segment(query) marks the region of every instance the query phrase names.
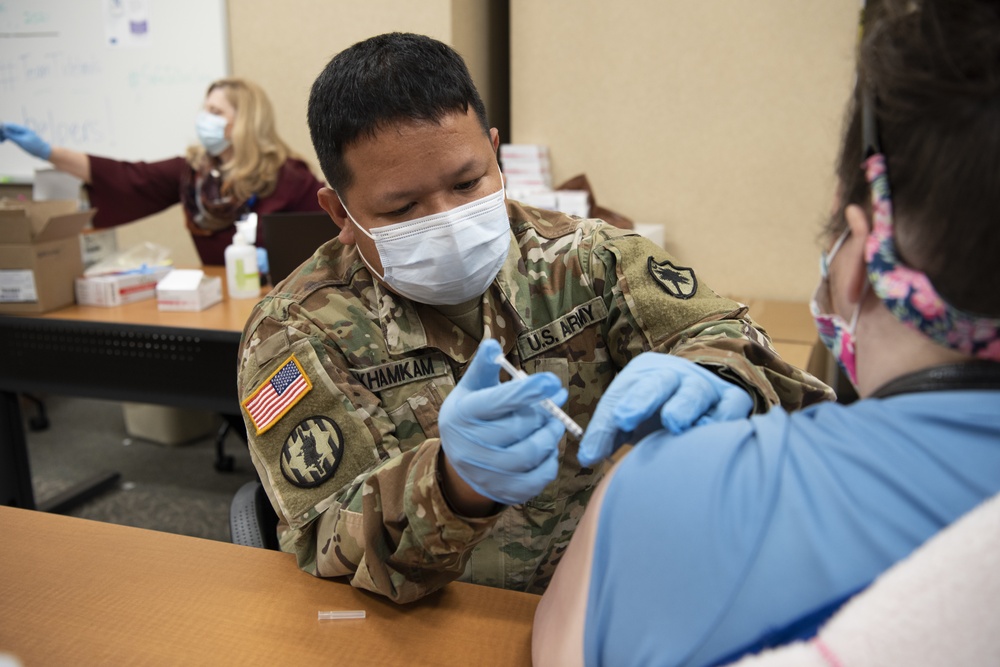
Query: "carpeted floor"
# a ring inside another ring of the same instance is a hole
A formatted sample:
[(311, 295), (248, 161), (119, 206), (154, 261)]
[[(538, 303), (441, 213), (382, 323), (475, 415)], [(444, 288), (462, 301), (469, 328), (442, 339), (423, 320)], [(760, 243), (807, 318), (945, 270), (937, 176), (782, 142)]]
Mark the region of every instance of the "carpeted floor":
[[(67, 515), (223, 541), (230, 541), (228, 517), (230, 500), (239, 487), (256, 476), (244, 440), (232, 432), (226, 437), (225, 452), (236, 460), (232, 473), (215, 470), (215, 432), (186, 444), (170, 446), (128, 436), (121, 403), (46, 395), (44, 399), (50, 423), (49, 429), (33, 431), (25, 425), (36, 501), (42, 501), (89, 477), (105, 471), (119, 471), (121, 477), (117, 487), (69, 510)], [(36, 414), (31, 405), (25, 405), (26, 418)]]

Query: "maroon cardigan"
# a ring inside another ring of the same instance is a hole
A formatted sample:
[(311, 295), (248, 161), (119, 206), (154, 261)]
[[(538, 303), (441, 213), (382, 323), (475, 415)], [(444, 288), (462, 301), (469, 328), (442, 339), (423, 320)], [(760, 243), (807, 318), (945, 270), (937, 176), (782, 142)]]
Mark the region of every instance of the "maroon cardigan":
[[(125, 162), (89, 155), (92, 180), (87, 187), (91, 206), (96, 212), (93, 222), (95, 227), (104, 228), (127, 223), (163, 210), (181, 201), (181, 183), (184, 172), (192, 169), (182, 157), (155, 162)], [(316, 192), (325, 185), (314, 177), (305, 163), (297, 159), (289, 159), (281, 166), (275, 191), (268, 196), (257, 200), (251, 210), (259, 214), (278, 212), (320, 211)], [(191, 235), (203, 265), (224, 265), (224, 249), (231, 244), (236, 227), (230, 227), (207, 236)], [(257, 245), (263, 247), (262, 226), (258, 225)]]

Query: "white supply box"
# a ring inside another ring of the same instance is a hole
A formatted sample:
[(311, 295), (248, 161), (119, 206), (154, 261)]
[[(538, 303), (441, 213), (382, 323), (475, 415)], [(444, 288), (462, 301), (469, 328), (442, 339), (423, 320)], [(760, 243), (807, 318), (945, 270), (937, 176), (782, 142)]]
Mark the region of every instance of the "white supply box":
[(222, 277), (207, 277), (202, 270), (178, 269), (172, 271), (159, 282), (156, 287), (157, 306), (159, 310), (170, 311), (200, 311), (222, 301)]
[(170, 272), (170, 267), (155, 267), (145, 272), (135, 273), (109, 274), (77, 278), (75, 282), (76, 302), (81, 305), (113, 307), (155, 297), (156, 283)]

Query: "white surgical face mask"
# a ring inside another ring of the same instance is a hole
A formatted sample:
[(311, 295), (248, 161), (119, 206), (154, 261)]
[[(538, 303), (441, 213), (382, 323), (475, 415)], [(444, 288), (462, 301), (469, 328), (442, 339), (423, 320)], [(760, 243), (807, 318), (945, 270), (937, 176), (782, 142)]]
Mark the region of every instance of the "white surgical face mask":
[(222, 116), (204, 111), (200, 111), (196, 119), (196, 131), (200, 141), (208, 153), (213, 156), (217, 156), (224, 152), (230, 145), (229, 140), (225, 138), (225, 129), (228, 121)]
[(505, 192), (503, 186), (499, 191), (450, 210), (366, 231), (348, 211), (348, 216), (360, 231), (374, 241), (385, 273), (381, 277), (361, 255), (368, 268), (396, 293), (413, 301), (433, 305), (454, 305), (466, 302), (483, 294), (499, 272), (508, 254), (510, 225), (505, 206)]

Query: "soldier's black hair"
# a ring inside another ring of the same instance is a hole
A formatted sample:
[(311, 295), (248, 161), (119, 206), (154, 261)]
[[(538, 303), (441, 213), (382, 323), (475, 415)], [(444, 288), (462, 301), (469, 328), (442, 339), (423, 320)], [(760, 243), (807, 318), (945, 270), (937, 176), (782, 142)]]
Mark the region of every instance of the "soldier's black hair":
[(463, 59), (448, 45), (426, 36), (408, 33), (386, 33), (357, 43), (334, 56), (311, 87), (307, 115), (311, 139), (325, 177), (333, 189), (341, 192), (350, 185), (352, 175), (344, 162), (344, 150), (359, 139), (372, 137), (386, 125), (403, 120), (438, 121), (453, 112), (467, 113), (471, 106), (486, 134), (490, 133), (485, 107)]
[(885, 156), (893, 206), (895, 239), (903, 261), (928, 275), (938, 293), (952, 305), (965, 311), (1000, 317), (1000, 274), (995, 265), (1000, 252), (1000, 35), (1000, 3), (993, 0), (868, 0), (863, 35), (858, 54), (858, 83), (848, 113), (837, 173), (841, 184), (840, 210), (834, 214), (827, 229), (836, 237), (844, 227), (844, 207), (858, 203), (871, 213), (869, 188), (862, 168), (861, 92), (864, 86), (871, 90), (880, 145)]

